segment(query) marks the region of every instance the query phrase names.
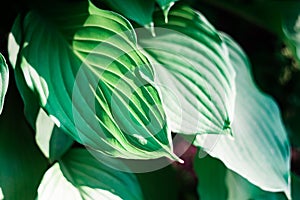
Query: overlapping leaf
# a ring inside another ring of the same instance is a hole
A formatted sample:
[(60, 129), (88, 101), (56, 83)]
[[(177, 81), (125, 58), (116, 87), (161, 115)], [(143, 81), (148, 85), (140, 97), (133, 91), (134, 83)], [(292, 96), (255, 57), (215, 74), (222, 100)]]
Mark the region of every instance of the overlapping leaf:
[(86, 200), (107, 200), (116, 199), (141, 200), (143, 197), (136, 177), (132, 174), (122, 172), (109, 168), (95, 158), (87, 151), (83, 149), (72, 149), (57, 163), (52, 166), (45, 174), (38, 190), (38, 200), (48, 199), (51, 200), (63, 200), (67, 199)]
[(68, 151), (74, 142), (71, 137), (66, 134), (63, 130), (58, 128), (53, 121), (45, 112), (43, 109), (40, 109), (38, 113), (36, 121), (35, 126), (36, 135), (35, 136), (36, 142), (39, 147), (45, 156), (52, 162), (59, 159), (62, 155)]
[(5, 59), (1, 53), (0, 54), (0, 114), (2, 113), (4, 102), (5, 96), (8, 88), (9, 76), (8, 67), (6, 63)]
[(285, 200), (286, 198), (283, 193), (275, 193), (264, 191), (252, 184), (248, 181), (242, 177), (228, 169), (225, 166), (221, 161), (209, 156), (203, 158), (195, 157), (194, 166), (198, 179), (198, 184), (197, 189), (201, 199), (206, 200), (206, 199), (213, 200), (232, 200), (241, 199), (270, 200)]
[[(33, 11), (28, 13), (22, 21), (17, 20), (13, 28), (9, 46), (12, 62), (18, 66), (14, 67), (16, 71), (21, 69), (27, 85), (38, 97), (40, 104), (57, 125), (69, 134), (77, 141), (111, 156), (136, 159), (149, 159), (165, 156), (174, 157), (170, 143), (170, 132), (165, 121), (165, 117), (158, 94), (155, 88), (143, 78), (140, 72), (151, 81), (152, 73), (147, 59), (137, 50), (135, 34), (129, 22), (116, 13), (99, 9), (90, 4), (77, 4), (68, 5), (52, 6), (53, 9), (45, 9), (43, 14)], [(19, 52), (15, 52), (16, 47), (21, 46)], [(20, 38), (17, 33), (25, 34)], [(71, 6), (68, 10), (62, 9)]]
[[(66, 152), (69, 148), (73, 141), (70, 137), (66, 135), (62, 129), (59, 129), (52, 119), (51, 119), (39, 105), (38, 98), (31, 89), (27, 86), (26, 81), (22, 73), (22, 69), (18, 67), (14, 69), (14, 73), (17, 87), (24, 103), (24, 113), (27, 120), (36, 133), (36, 142), (43, 153), (51, 161), (56, 160)], [(15, 41), (22, 41), (22, 32), (15, 31), (14, 35), (10, 34), (9, 37), (10, 42), (9, 49), (10, 54), (9, 54), (12, 65), (14, 68), (17, 64), (17, 59), (20, 46)], [(20, 25), (20, 17), (17, 17), (15, 24)]]
[(162, 99), (172, 131), (186, 134), (205, 133), (230, 133), (230, 124), (232, 120), (235, 96), (235, 72), (229, 60), (227, 49), (217, 31), (201, 14), (196, 12), (190, 8), (185, 6), (176, 6), (169, 12), (169, 21), (166, 25), (162, 16), (158, 15), (155, 19), (157, 37), (152, 38), (144, 37), (144, 33), (138, 33), (139, 36), (143, 38), (139, 41), (142, 48), (148, 55), (153, 64), (155, 71), (155, 80), (162, 93)]
[(272, 98), (260, 92), (256, 87), (252, 79), (250, 65), (248, 60), (241, 48), (232, 40), (228, 37), (224, 35), (226, 42), (229, 47), (230, 57), (232, 63), (235, 68), (237, 75), (237, 93), (235, 111), (235, 119), (232, 125), (234, 138), (230, 138), (222, 135), (215, 136), (209, 135), (197, 136), (194, 144), (205, 149), (210, 155), (219, 159), (230, 169), (245, 178), (250, 182), (266, 191), (279, 192), (283, 191), (290, 199), (290, 179), (289, 175), (290, 163), (290, 155), (288, 138), (282, 121), (278, 107)]
[(154, 26), (150, 24), (152, 23), (152, 15), (154, 11), (155, 4), (155, 0), (146, 0), (148, 1), (142, 0), (128, 0), (125, 2), (122, 0), (98, 0), (96, 1), (104, 2), (113, 10), (121, 14), (127, 18), (132, 20), (143, 26)]

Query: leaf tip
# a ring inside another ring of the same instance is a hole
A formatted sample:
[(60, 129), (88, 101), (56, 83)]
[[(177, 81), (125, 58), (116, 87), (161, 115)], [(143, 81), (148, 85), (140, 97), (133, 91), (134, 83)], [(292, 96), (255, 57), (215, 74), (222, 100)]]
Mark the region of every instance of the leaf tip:
[(184, 160), (183, 160), (176, 155), (177, 154), (171, 153), (170, 154), (168, 157), (173, 161), (177, 162), (181, 164), (184, 164)]
[(155, 31), (154, 24), (155, 23), (151, 22), (150, 23), (145, 25), (144, 27), (148, 30), (149, 30), (152, 36), (155, 37), (156, 35)]
[(180, 159), (176, 161), (180, 163), (180, 164), (184, 164), (184, 160), (183, 160), (179, 158)]
[(176, 3), (172, 2), (167, 5), (162, 7), (164, 18), (165, 19), (165, 23), (168, 23), (168, 15), (171, 8), (171, 7)]

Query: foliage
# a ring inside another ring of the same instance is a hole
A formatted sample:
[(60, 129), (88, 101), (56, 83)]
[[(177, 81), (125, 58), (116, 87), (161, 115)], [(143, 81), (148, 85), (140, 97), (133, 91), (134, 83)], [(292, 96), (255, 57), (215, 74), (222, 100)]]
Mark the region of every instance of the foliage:
[(11, 9), (6, 11), (10, 21), (0, 24), (1, 36), (0, 77), (0, 199), (150, 199), (299, 199), (299, 166), (300, 129), (298, 124), (300, 105), (298, 87), (300, 63), (300, 3), (296, 1), (222, 0), (126, 0), (111, 0), (45, 1), (41, 2), (28, 0), (9, 5)]

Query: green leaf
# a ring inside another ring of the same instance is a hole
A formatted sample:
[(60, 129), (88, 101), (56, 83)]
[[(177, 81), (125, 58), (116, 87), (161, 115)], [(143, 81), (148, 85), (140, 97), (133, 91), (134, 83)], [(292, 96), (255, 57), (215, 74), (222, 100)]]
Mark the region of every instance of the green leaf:
[(198, 181), (197, 190), (201, 200), (223, 200), (227, 199), (228, 195), (228, 191), (225, 178), (227, 170), (226, 168), (221, 161), (212, 158), (208, 156), (200, 159), (196, 154), (194, 161), (193, 166), (195, 172), (197, 176)]
[(293, 173), (291, 177), (292, 183), (292, 199), (296, 200), (299, 199), (300, 199), (300, 190), (299, 192), (300, 184), (300, 177), (294, 174)]
[(155, 1), (153, 0), (126, 0), (126, 4), (123, 0), (98, 0), (96, 1), (104, 2), (113, 10), (127, 18), (134, 21), (139, 24), (143, 26), (153, 26), (152, 21), (152, 15), (154, 11), (155, 5)]
[[(9, 50), (12, 55), (20, 55), (16, 61), (12, 58), (12, 64), (16, 63), (15, 71), (21, 70), (26, 84), (35, 94), (39, 98), (39, 103), (56, 125), (71, 136), (78, 142), (111, 156), (135, 159), (150, 159), (165, 156), (178, 159), (172, 152), (171, 135), (165, 120), (165, 116), (158, 93), (152, 85), (152, 70), (148, 61), (139, 51), (136, 46), (136, 37), (132, 27), (127, 20), (115, 13), (99, 9), (91, 4), (82, 3), (70, 4), (52, 7), (56, 9), (44, 9), (43, 14), (33, 11), (28, 13), (18, 27), (18, 20), (12, 30), (12, 36), (17, 36), (10, 38)], [(19, 52), (15, 53), (13, 47), (21, 45)], [(21, 32), (25, 34), (20, 38), (17, 34)], [(67, 6), (69, 10), (64, 10)]]
[(221, 135), (216, 136), (206, 135), (198, 135), (194, 143), (196, 146), (201, 147), (212, 156), (219, 159), (230, 169), (248, 180), (248, 181), (264, 190), (274, 192), (284, 192), (289, 199), (290, 197), (290, 178), (289, 174), (290, 164), (290, 147), (286, 132), (281, 118), (280, 111), (274, 100), (257, 89), (251, 75), (250, 62), (240, 47), (229, 37), (224, 35), (226, 42), (229, 47), (230, 60), (235, 68), (237, 76), (236, 80), (237, 84), (237, 93), (234, 120), (232, 126), (234, 138)]
[(198, 178), (199, 182), (197, 188), (200, 198), (204, 200), (227, 200), (245, 199), (266, 200), (282, 200), (286, 199), (283, 193), (273, 193), (264, 191), (252, 184), (248, 181), (242, 177), (228, 169), (225, 166), (221, 161), (211, 157), (207, 156), (203, 158), (196, 157), (194, 163), (194, 168)]
[(57, 163), (52, 166), (45, 174), (38, 190), (38, 200), (45, 199), (57, 200), (62, 199), (80, 199), (84, 200), (105, 199), (109, 200), (112, 199), (121, 199), (138, 200), (143, 199), (136, 177), (132, 174), (119, 171), (109, 168), (101, 163), (86, 150), (84, 149), (72, 149)]
[(74, 143), (74, 140), (63, 131), (56, 126), (54, 126), (51, 137), (49, 143), (49, 158), (51, 162), (52, 162), (59, 159), (62, 156), (71, 148)]
[(166, 25), (162, 15), (156, 16), (155, 20), (157, 36), (153, 38), (145, 37), (146, 33), (137, 33), (143, 38), (139, 40), (141, 46), (146, 53), (153, 64), (155, 73), (155, 82), (160, 89), (162, 96), (162, 100), (172, 131), (185, 134), (208, 133), (231, 133), (230, 126), (232, 119), (235, 97), (235, 72), (229, 61), (227, 49), (217, 30), (199, 13), (186, 6), (175, 6), (169, 14), (169, 21)]
[(6, 98), (7, 103), (1, 118), (0, 119), (0, 186), (5, 200), (30, 200), (34, 199), (40, 181), (48, 165), (47, 161), (39, 150), (34, 141), (34, 133), (28, 124), (23, 114), (22, 101), (13, 82), (10, 85), (10, 89)]
[(0, 114), (2, 113), (4, 102), (5, 96), (8, 88), (9, 78), (9, 74), (8, 67), (6, 63), (5, 59), (1, 53), (0, 54)]

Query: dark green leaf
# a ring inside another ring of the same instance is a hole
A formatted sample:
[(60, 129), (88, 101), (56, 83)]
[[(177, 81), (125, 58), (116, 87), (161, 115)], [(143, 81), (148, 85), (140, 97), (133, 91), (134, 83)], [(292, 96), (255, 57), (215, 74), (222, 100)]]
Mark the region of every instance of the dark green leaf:
[(209, 156), (200, 159), (198, 156), (195, 156), (194, 163), (194, 170), (197, 176), (198, 180), (197, 190), (201, 200), (226, 200), (228, 196), (228, 192), (225, 178), (227, 170), (223, 163), (220, 161)]
[(231, 170), (245, 178), (250, 182), (266, 191), (277, 192), (284, 192), (289, 199), (290, 197), (290, 177), (289, 173), (290, 167), (290, 148), (289, 143), (285, 129), (281, 119), (280, 111), (277, 105), (273, 99), (257, 89), (255, 84), (252, 79), (250, 65), (248, 59), (240, 47), (230, 38), (224, 35), (224, 38), (229, 48), (230, 59), (236, 71), (237, 77), (237, 93), (234, 120), (232, 126), (234, 139), (220, 135), (216, 136), (206, 135), (198, 135), (194, 143), (196, 146), (204, 148), (210, 155), (219, 159)]
[(136, 177), (132, 174), (119, 171), (109, 168), (94, 157), (85, 149), (72, 149), (57, 163), (52, 166), (45, 174), (38, 190), (38, 200), (46, 199), (53, 200), (64, 200), (68, 199), (85, 200), (90, 200), (101, 199), (105, 200), (118, 199), (139, 200), (143, 199)]
[(56, 126), (53, 129), (51, 137), (49, 143), (49, 158), (52, 162), (59, 159), (62, 156), (70, 149), (74, 142), (74, 140), (64, 132)]

